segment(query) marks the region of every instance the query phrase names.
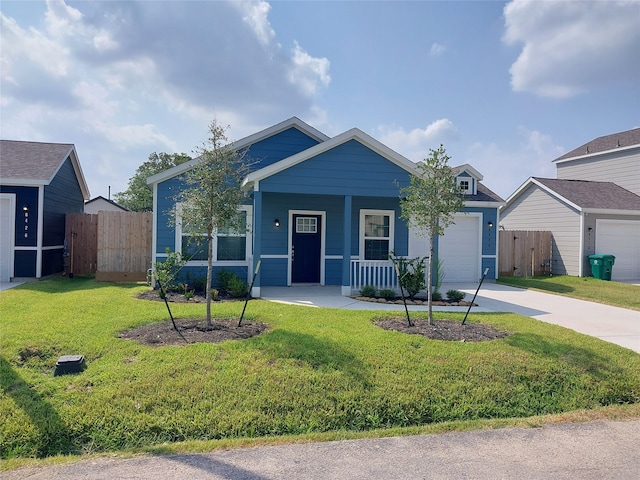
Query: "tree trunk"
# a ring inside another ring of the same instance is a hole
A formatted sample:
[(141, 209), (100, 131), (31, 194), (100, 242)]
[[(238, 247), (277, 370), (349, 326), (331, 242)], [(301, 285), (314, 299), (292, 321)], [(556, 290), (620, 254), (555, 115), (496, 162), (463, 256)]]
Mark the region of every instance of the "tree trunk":
[(434, 244), (433, 235), (430, 235), (429, 242), (429, 261), (427, 277), (428, 306), (428, 324), (433, 326), (433, 321), (432, 306), (433, 302), (432, 293), (432, 278), (433, 266)]
[(211, 314), (211, 285), (212, 281), (213, 261), (213, 238), (211, 230), (208, 234), (208, 260), (207, 269), (206, 294), (206, 313), (207, 327), (212, 327)]

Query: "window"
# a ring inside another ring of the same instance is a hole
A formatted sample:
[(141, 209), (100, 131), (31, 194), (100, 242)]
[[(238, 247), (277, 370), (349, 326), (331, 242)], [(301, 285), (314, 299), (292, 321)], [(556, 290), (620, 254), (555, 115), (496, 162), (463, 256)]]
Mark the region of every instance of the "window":
[[(223, 228), (215, 232), (215, 239), (213, 247), (213, 257), (215, 261), (247, 261), (250, 250), (250, 237), (247, 226), (250, 226), (251, 207), (241, 207), (241, 227), (236, 230), (229, 228)], [(179, 226), (176, 231), (181, 240), (181, 251), (183, 255), (189, 261), (207, 261), (208, 258), (206, 233), (195, 232), (191, 231), (185, 226)]]
[(317, 233), (317, 217), (296, 217), (296, 233), (308, 233), (313, 234)]
[(467, 177), (457, 177), (456, 180), (459, 191), (463, 194), (470, 194), (472, 193), (471, 182), (471, 178)]
[(388, 260), (388, 256), (393, 247), (394, 211), (361, 210), (360, 220), (361, 222), (360, 248), (361, 256), (366, 260)]

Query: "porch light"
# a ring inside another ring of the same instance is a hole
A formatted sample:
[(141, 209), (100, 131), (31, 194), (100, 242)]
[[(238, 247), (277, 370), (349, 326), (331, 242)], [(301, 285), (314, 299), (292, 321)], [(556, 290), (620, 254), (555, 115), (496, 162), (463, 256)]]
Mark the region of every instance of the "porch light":
[(29, 208), (27, 205), (24, 205), (22, 208), (22, 209), (24, 212), (28, 212)]
[(280, 222), (278, 218), (277, 217), (274, 221), (274, 225), (276, 228), (280, 226)]
[(489, 229), (493, 228), (493, 223), (492, 221), (488, 221), (487, 224)]

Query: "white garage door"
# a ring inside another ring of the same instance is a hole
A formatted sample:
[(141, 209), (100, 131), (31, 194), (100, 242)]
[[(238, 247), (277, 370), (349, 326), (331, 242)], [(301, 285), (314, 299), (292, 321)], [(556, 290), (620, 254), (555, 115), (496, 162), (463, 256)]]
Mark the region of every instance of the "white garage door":
[(480, 239), (480, 217), (468, 215), (455, 215), (455, 223), (446, 228), (444, 235), (438, 239), (438, 255), (445, 275), (444, 282), (477, 282), (480, 277), (481, 248)]
[(612, 280), (635, 280), (640, 279), (640, 221), (596, 220), (596, 254), (610, 254), (616, 256), (612, 273)]
[(12, 270), (13, 260), (13, 242), (12, 242), (14, 230), (14, 212), (13, 195), (5, 195), (0, 195), (0, 282), (8, 282), (13, 274)]

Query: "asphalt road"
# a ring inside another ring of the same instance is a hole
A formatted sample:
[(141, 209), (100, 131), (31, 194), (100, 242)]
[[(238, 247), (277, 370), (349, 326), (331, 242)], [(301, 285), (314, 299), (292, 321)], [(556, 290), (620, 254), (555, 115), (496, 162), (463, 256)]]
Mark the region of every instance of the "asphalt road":
[(302, 444), (219, 451), (206, 454), (147, 456), (126, 459), (98, 458), (60, 466), (16, 470), (0, 474), (0, 478), (8, 480), (151, 479), (182, 480), (208, 479), (223, 480), (322, 480), (347, 479), (351, 480), (472, 479), (537, 479), (570, 480), (639, 479), (640, 475), (640, 420), (626, 421), (600, 421), (585, 423), (563, 424), (528, 429), (516, 428), (415, 436)]

